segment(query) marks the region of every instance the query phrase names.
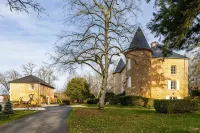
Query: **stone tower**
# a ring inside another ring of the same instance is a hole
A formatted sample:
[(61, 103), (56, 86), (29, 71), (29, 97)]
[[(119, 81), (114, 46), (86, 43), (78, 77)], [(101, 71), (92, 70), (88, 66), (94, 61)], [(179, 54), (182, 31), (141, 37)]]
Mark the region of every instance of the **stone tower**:
[(134, 95), (146, 97), (151, 97), (151, 75), (150, 77), (151, 62), (152, 52), (146, 39), (141, 29), (142, 28), (138, 28), (130, 45), (128, 49), (125, 54), (126, 60), (126, 81), (127, 81), (125, 90), (127, 95)]

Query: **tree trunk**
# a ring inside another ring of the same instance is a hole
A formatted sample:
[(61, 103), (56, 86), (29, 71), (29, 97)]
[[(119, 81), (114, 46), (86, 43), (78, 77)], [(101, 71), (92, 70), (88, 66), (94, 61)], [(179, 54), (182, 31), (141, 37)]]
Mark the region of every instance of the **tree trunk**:
[(101, 95), (99, 103), (99, 107), (100, 109), (104, 109), (105, 103), (105, 98), (107, 87), (107, 81), (108, 77), (104, 77), (103, 80), (101, 90)]
[(104, 30), (105, 34), (105, 46), (104, 44), (105, 50), (105, 67), (103, 71), (103, 79), (101, 91), (101, 94), (99, 106), (100, 109), (103, 109), (105, 104), (105, 98), (107, 87), (108, 75), (109, 63), (109, 59), (108, 55), (109, 57), (109, 51), (108, 53), (109, 49), (108, 51), (109, 45), (108, 39), (109, 29), (109, 22), (108, 13), (106, 13), (105, 16), (105, 32)]

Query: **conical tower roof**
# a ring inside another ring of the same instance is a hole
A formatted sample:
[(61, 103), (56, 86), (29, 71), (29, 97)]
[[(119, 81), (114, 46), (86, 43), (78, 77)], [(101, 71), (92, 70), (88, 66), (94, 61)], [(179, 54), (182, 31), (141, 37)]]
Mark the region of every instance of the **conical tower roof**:
[(150, 50), (150, 47), (142, 31), (140, 27), (139, 27), (136, 32), (132, 41), (128, 49), (129, 50), (146, 49)]

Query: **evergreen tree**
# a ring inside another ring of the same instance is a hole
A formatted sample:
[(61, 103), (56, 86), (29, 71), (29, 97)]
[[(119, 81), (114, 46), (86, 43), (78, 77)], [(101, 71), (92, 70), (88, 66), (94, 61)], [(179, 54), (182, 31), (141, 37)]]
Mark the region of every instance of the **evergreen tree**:
[(86, 80), (83, 78), (73, 78), (68, 84), (65, 91), (66, 95), (70, 97), (70, 99), (74, 100), (78, 100), (78, 102), (80, 102), (85, 99), (89, 96), (89, 85), (88, 85)]
[(9, 114), (13, 114), (14, 112), (12, 108), (12, 103), (11, 105), (10, 99), (8, 99), (4, 106), (3, 114), (4, 113)]
[[(195, 48), (200, 46), (200, 0), (155, 0), (155, 7), (157, 7), (157, 12), (153, 13), (154, 17), (148, 24), (147, 27), (154, 33), (155, 33), (156, 37), (163, 37), (163, 41), (164, 45), (163, 51), (168, 51), (168, 53), (172, 50), (184, 50), (182, 49), (190, 50), (195, 49)], [(148, 3), (151, 0), (147, 0)]]

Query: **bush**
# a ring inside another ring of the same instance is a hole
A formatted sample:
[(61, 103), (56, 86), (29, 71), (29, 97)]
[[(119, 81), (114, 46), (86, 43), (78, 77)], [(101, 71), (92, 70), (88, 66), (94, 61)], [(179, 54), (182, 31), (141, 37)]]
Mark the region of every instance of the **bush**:
[(182, 99), (177, 99), (175, 100), (155, 100), (154, 103), (154, 108), (155, 108), (157, 112), (164, 113), (178, 113), (193, 112), (198, 110), (198, 100), (194, 100)]
[(121, 105), (126, 106), (131, 106), (132, 104), (132, 96), (121, 96), (120, 98), (119, 96), (119, 101)]
[(66, 105), (70, 105), (70, 100), (62, 100), (62, 104)]
[(86, 98), (93, 99), (95, 98), (94, 94), (89, 93), (88, 97)]
[(2, 110), (2, 105), (0, 105), (0, 113)]
[(10, 99), (8, 99), (4, 106), (3, 114), (4, 113), (9, 114), (13, 114), (14, 112), (12, 108), (12, 103), (11, 105)]
[(154, 105), (154, 99), (150, 98), (143, 98), (144, 103), (144, 107), (153, 107)]
[(99, 100), (100, 99), (95, 98), (93, 99), (89, 99), (87, 100), (87, 104), (98, 104)]
[(200, 89), (195, 89), (197, 90), (192, 90), (191, 93), (192, 97), (200, 96)]
[(105, 102), (109, 102), (109, 100), (113, 98), (115, 95), (113, 92), (107, 92), (105, 96)]
[(144, 102), (143, 97), (139, 96), (132, 96), (132, 105), (135, 106), (144, 106)]

